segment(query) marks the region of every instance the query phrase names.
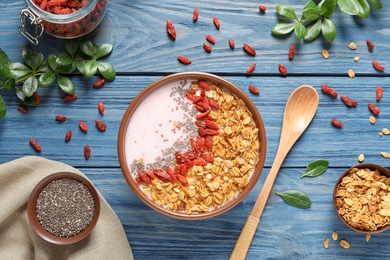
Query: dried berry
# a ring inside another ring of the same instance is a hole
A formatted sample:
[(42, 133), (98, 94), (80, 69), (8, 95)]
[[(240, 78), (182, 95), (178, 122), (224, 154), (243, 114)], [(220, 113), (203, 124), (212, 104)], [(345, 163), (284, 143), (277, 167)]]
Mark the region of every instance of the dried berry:
[(229, 42), (229, 47), (232, 49), (236, 48), (235, 47), (235, 43), (233, 39), (229, 39), (228, 44)]
[(205, 52), (210, 53), (212, 52), (212, 48), (209, 44), (205, 42), (203, 45), (203, 47), (205, 51)]
[(374, 43), (369, 39), (366, 40), (367, 46), (369, 51), (372, 52), (374, 49)]
[(35, 100), (36, 105), (38, 106), (40, 103), (40, 98), (38, 93), (36, 92), (34, 92)]
[(376, 101), (380, 101), (383, 95), (383, 90), (382, 86), (378, 85), (376, 88)]
[(87, 161), (89, 159), (91, 154), (91, 150), (89, 145), (86, 145), (84, 148), (84, 156)]
[(291, 44), (289, 49), (288, 56), (289, 60), (293, 60), (295, 56), (295, 48), (294, 44)]
[(103, 121), (99, 120), (95, 120), (96, 125), (99, 130), (99, 131), (103, 132), (106, 131), (106, 127), (107, 128), (105, 123)]
[(256, 51), (253, 47), (248, 44), (244, 43), (243, 46), (244, 51), (248, 54), (252, 56), (255, 56), (256, 55)]
[(99, 88), (103, 86), (105, 84), (106, 80), (104, 77), (102, 77), (98, 79), (93, 83), (93, 87), (95, 88)]
[(199, 88), (200, 88), (204, 90), (206, 90), (210, 88), (209, 82), (208, 84), (206, 81), (202, 80), (198, 80), (198, 84)]
[(199, 16), (199, 12), (198, 8), (195, 8), (193, 12), (193, 21), (196, 22), (197, 21)]
[(30, 144), (37, 152), (41, 152), (42, 148), (40, 144), (33, 138), (30, 138)]
[(66, 141), (64, 142), (69, 142), (71, 140), (72, 134), (72, 130), (68, 130), (66, 134), (64, 140)]
[(376, 116), (380, 114), (380, 110), (379, 109), (375, 104), (371, 103), (369, 103), (368, 106), (369, 110), (375, 115), (376, 115)]
[(266, 6), (262, 5), (259, 6), (259, 10), (261, 13), (265, 13), (266, 11)]
[(181, 62), (183, 64), (187, 65), (192, 63), (190, 59), (185, 56), (178, 56), (177, 58), (179, 62)]
[(254, 71), (256, 67), (256, 63), (253, 63), (253, 65), (252, 63), (246, 71), (246, 74), (250, 74)]
[(78, 96), (77, 94), (68, 94), (64, 96), (63, 100), (66, 102), (70, 102), (75, 100), (79, 97)]
[(220, 22), (218, 18), (216, 17), (214, 17), (213, 20), (214, 24), (217, 30), (218, 29), (219, 31), (220, 27)]
[(254, 94), (259, 95), (260, 94), (260, 90), (256, 87), (253, 85), (249, 85), (249, 91)]
[(282, 75), (285, 76), (287, 75), (287, 69), (283, 64), (279, 64), (278, 67), (279, 70)]
[(27, 113), (27, 109), (24, 107), (20, 106), (16, 109), (22, 113)]
[(338, 93), (332, 89), (329, 85), (323, 84), (322, 83), (321, 89), (323, 93), (327, 94), (332, 97), (337, 97), (338, 95)]
[(88, 128), (87, 124), (83, 121), (80, 121), (79, 124), (80, 129), (84, 132), (87, 133), (88, 132)]
[(169, 36), (174, 40), (176, 40), (176, 31), (174, 26), (172, 22), (173, 21), (167, 20), (166, 25), (166, 29)]
[(374, 60), (372, 62), (373, 67), (377, 70), (380, 71), (384, 71), (385, 69), (385, 67), (384, 67), (378, 62)]
[(341, 122), (334, 118), (331, 118), (331, 122), (333, 126), (338, 127), (343, 127), (344, 126)]
[(105, 107), (103, 102), (101, 101), (99, 101), (98, 104), (98, 110), (101, 115), (105, 114), (104, 113)]
[(61, 115), (56, 115), (56, 117), (55, 117), (57, 121), (61, 122), (65, 122), (67, 118), (65, 117), (67, 116)]
[(206, 36), (206, 40), (211, 43), (214, 44), (215, 44), (216, 40), (215, 39), (212, 35), (208, 34)]
[(355, 100), (351, 100), (348, 96), (343, 95), (345, 96), (341, 96), (341, 100), (349, 107), (356, 107), (358, 104), (359, 103)]

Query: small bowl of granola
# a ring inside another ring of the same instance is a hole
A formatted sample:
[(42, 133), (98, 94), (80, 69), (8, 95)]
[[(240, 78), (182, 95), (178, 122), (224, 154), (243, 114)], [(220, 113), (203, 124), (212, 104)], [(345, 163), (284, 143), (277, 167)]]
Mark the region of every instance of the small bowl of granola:
[(334, 206), (336, 211), (342, 222), (352, 229), (358, 232), (368, 234), (380, 233), (390, 228), (390, 170), (375, 164), (360, 164), (350, 168), (341, 175), (336, 184), (334, 190)]
[(118, 137), (118, 156), (123, 175), (133, 191), (142, 201), (153, 209), (168, 216), (181, 219), (204, 219), (216, 216), (225, 212), (232, 208), (245, 198), (257, 182), (263, 168), (266, 152), (266, 136), (262, 119), (256, 107), (247, 94), (229, 81), (211, 74), (196, 72), (188, 72), (169, 75), (154, 82), (144, 89), (131, 103), (125, 113), (120, 126)]

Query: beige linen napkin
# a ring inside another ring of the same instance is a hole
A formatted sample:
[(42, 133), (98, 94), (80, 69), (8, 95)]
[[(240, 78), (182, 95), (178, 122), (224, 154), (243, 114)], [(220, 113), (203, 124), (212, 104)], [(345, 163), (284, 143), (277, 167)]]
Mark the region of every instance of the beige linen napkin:
[(91, 234), (83, 240), (73, 245), (54, 245), (40, 238), (31, 228), (27, 216), (27, 204), (28, 198), (32, 190), (37, 183), (46, 176), (55, 172), (66, 171), (77, 173), (83, 175), (80, 171), (68, 165), (61, 163), (34, 156), (28, 156), (0, 165), (0, 259), (53, 259), (57, 260), (68, 259), (133, 259), (132, 251), (120, 221), (114, 212), (102, 196), (100, 194), (101, 204), (101, 210), (100, 217), (97, 224)]

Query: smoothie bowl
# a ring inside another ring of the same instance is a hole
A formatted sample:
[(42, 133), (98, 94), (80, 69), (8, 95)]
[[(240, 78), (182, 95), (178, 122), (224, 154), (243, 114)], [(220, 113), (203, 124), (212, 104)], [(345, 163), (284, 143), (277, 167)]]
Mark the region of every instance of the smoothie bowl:
[(172, 74), (156, 81), (144, 89), (132, 102), (126, 111), (120, 126), (118, 137), (118, 154), (121, 168), (126, 181), (137, 196), (150, 207), (163, 214), (180, 219), (203, 219), (213, 217), (228, 211), (245, 198), (257, 182), (263, 168), (266, 154), (266, 136), (262, 119), (256, 107), (247, 95), (232, 83), (220, 77), (211, 74), (194, 72)]

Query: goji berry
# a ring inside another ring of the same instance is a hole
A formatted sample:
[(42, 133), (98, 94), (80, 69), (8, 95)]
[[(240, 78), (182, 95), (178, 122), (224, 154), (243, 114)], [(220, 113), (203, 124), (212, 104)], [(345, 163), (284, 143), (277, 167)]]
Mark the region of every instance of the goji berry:
[(68, 130), (66, 134), (64, 140), (66, 141), (64, 142), (69, 142), (71, 140), (72, 134), (72, 130)]
[(207, 135), (219, 135), (219, 131), (217, 130), (215, 130), (207, 128), (205, 129), (204, 130), (204, 134)]
[(205, 160), (206, 162), (213, 163), (214, 161), (214, 159), (210, 154), (206, 153), (202, 153), (201, 156), (201, 158)]
[(287, 75), (287, 69), (283, 64), (279, 64), (278, 67), (279, 70), (282, 75), (285, 76)]
[(167, 20), (166, 25), (166, 29), (169, 36), (174, 40), (176, 40), (176, 31), (174, 26), (172, 22), (173, 21)]
[(249, 85), (249, 91), (254, 94), (259, 95), (260, 94), (260, 90), (255, 86), (253, 85)]
[(156, 176), (158, 178), (165, 182), (170, 182), (171, 180), (171, 176), (165, 171), (159, 170), (161, 169), (155, 169), (157, 170), (153, 170), (153, 172)]
[(256, 63), (254, 63), (250, 65), (246, 71), (246, 74), (249, 75), (250, 74), (254, 71), (256, 67)]
[(22, 113), (27, 113), (27, 109), (24, 107), (20, 106), (16, 109)]
[(36, 92), (34, 92), (35, 100), (36, 105), (38, 106), (40, 103), (40, 97), (38, 93)]
[(333, 126), (338, 127), (343, 127), (344, 126), (341, 122), (334, 118), (331, 118), (331, 122)]
[(214, 17), (213, 20), (213, 22), (217, 30), (218, 29), (219, 31), (220, 27), (220, 20), (216, 17)]
[(204, 118), (208, 116), (210, 112), (210, 110), (208, 110), (204, 112), (199, 114), (196, 116), (196, 120), (199, 120)]
[(337, 97), (338, 95), (339, 94), (328, 85), (324, 84), (322, 84), (321, 89), (323, 93), (327, 94), (332, 97)]
[(178, 56), (177, 58), (179, 61), (180, 62), (183, 64), (187, 65), (192, 63), (190, 59), (185, 56), (181, 55), (182, 56)]
[(228, 44), (229, 42), (229, 47), (232, 49), (236, 48), (235, 47), (235, 41), (233, 39), (229, 39)]
[[(206, 90), (210, 88), (209, 82), (208, 84), (206, 81), (202, 80), (198, 80), (198, 85), (201, 89)], [(203, 101), (203, 98), (202, 99)]]
[(255, 56), (256, 55), (256, 51), (253, 47), (248, 44), (244, 43), (243, 46), (244, 51), (248, 54), (252, 56)]
[(382, 86), (378, 85), (376, 88), (376, 101), (380, 101), (383, 95), (383, 90)]
[(210, 98), (208, 100), (210, 106), (214, 109), (219, 109), (219, 104), (214, 99)]
[(199, 16), (199, 12), (198, 8), (195, 8), (193, 12), (193, 21), (196, 22), (197, 21)]
[(377, 70), (380, 71), (384, 71), (385, 69), (385, 67), (384, 67), (378, 62), (374, 60), (372, 62), (373, 67)]
[(140, 182), (143, 182), (147, 184), (151, 184), (152, 183), (151, 179), (147, 174), (146, 172), (138, 172), (138, 177), (139, 175)]
[(89, 159), (91, 154), (91, 150), (89, 145), (86, 145), (84, 148), (84, 156), (87, 161)]
[(33, 138), (30, 138), (29, 141), (31, 145), (37, 152), (41, 152), (42, 148), (40, 144)]
[(214, 145), (213, 138), (210, 136), (206, 136), (204, 137), (204, 141), (205, 147), (206, 147), (211, 150), (212, 149)]
[(349, 107), (356, 107), (358, 104), (359, 103), (355, 100), (351, 100), (348, 96), (343, 95), (342, 97), (341, 95), (341, 100)]
[(379, 115), (380, 114), (380, 110), (379, 109), (375, 104), (371, 103), (369, 103), (368, 106), (369, 110), (375, 115)]
[(101, 115), (104, 115), (104, 111), (105, 107), (103, 102), (101, 101), (99, 101), (98, 104), (98, 110)]
[(176, 182), (176, 175), (173, 170), (169, 167), (168, 168), (167, 166), (166, 171), (170, 176), (171, 178), (171, 182), (174, 183)]
[(265, 13), (266, 11), (266, 6), (262, 5), (259, 6), (259, 10), (261, 13)]
[(78, 96), (77, 94), (68, 94), (64, 96), (63, 100), (66, 102), (70, 102), (75, 100), (79, 97)]
[(212, 35), (208, 34), (206, 36), (206, 40), (211, 43), (214, 44), (216, 43), (214, 42), (216, 42), (214, 37)]
[(207, 162), (202, 158), (194, 158), (196, 159), (192, 160), (192, 163), (197, 166), (203, 166), (207, 164)]
[(99, 120), (95, 120), (96, 125), (98, 129), (102, 132), (106, 131), (106, 125), (103, 121)]
[(177, 175), (177, 178), (182, 184), (187, 185), (188, 183), (188, 181), (184, 175)]
[(208, 53), (211, 53), (212, 51), (212, 47), (208, 44), (205, 42), (203, 45), (204, 50)]
[(105, 84), (106, 80), (104, 77), (102, 77), (98, 79), (93, 83), (93, 87), (95, 88), (99, 88), (103, 86)]
[(205, 110), (209, 110), (210, 105), (209, 104), (209, 99), (206, 95), (203, 100), (203, 107)]
[(80, 121), (79, 123), (79, 127), (83, 132), (87, 133), (88, 132), (88, 128), (87, 124), (83, 121)]
[(374, 49), (374, 43), (369, 39), (366, 40), (367, 46), (369, 51), (372, 52)]
[(61, 122), (65, 122), (67, 118), (65, 117), (67, 116), (61, 115), (56, 115), (56, 117), (55, 117), (57, 121)]
[(293, 60), (295, 56), (295, 48), (294, 44), (291, 44), (289, 49), (288, 56), (289, 60)]
[(211, 128), (209, 129), (219, 130), (219, 126), (213, 121), (208, 119), (205, 120), (206, 127)]

